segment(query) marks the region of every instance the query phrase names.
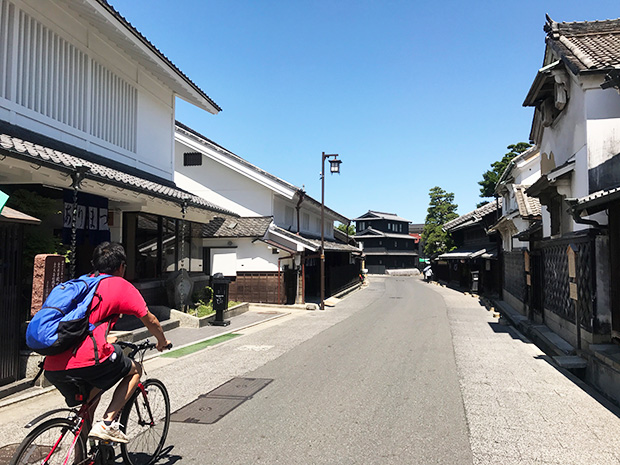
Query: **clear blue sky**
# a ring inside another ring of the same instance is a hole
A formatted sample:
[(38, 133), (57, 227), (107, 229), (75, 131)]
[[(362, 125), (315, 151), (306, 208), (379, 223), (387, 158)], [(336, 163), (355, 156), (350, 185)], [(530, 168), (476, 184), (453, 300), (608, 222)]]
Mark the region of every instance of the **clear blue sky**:
[(543, 58), (545, 13), (557, 21), (588, 21), (619, 18), (619, 0), (523, 0), (519, 2), (364, 0), (109, 0), (111, 4), (218, 104), (224, 110), (215, 116), (179, 100), (177, 119), (259, 167), (299, 187), (304, 186), (311, 196), (320, 201), (321, 152), (340, 154), (341, 175), (326, 175), (326, 205), (352, 219), (371, 209), (395, 213), (415, 223), (424, 223), (431, 189), (435, 185), (455, 194), (459, 215), (472, 211), (480, 200), (478, 182), (491, 163), (501, 158), (513, 142), (528, 141), (533, 110), (521, 106)]

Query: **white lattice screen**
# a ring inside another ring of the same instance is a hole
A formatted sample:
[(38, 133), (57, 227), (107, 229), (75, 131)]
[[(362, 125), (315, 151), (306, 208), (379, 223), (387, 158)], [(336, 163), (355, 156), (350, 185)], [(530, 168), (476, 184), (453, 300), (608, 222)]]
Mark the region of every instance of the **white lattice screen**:
[[(132, 152), (136, 152), (137, 114), (137, 92), (136, 88), (91, 58), (77, 47), (70, 43), (23, 11), (17, 11), (8, 0), (0, 0), (0, 96), (36, 112)], [(15, 34), (11, 29), (11, 17), (15, 14), (19, 15), (18, 29)], [(14, 64), (17, 68), (15, 74), (10, 67)], [(12, 93), (12, 76), (15, 80), (14, 89)]]

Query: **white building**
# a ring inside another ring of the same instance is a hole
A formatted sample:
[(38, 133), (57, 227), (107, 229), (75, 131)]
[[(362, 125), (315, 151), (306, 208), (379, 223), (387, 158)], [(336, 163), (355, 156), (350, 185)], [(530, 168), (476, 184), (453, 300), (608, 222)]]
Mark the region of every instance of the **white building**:
[(518, 309), (527, 305), (531, 305), (526, 294), (527, 285), (524, 270), (524, 261), (529, 258), (530, 240), (541, 237), (542, 227), (540, 202), (537, 198), (529, 196), (525, 190), (540, 178), (540, 154), (538, 148), (534, 146), (513, 158), (508, 165), (497, 183), (495, 191), (497, 195), (501, 197), (501, 217), (493, 227), (489, 228), (489, 232), (498, 232), (502, 240), (503, 270), (501, 270), (503, 299)]
[[(540, 178), (525, 192), (530, 196), (537, 197), (542, 205), (542, 233), (540, 238), (530, 238), (531, 254), (538, 259), (525, 263), (531, 295), (541, 297), (530, 313), (533, 320), (542, 322), (575, 347), (592, 353), (588, 370), (593, 382), (617, 400), (620, 374), (608, 353), (600, 350), (602, 344), (620, 338), (620, 232), (620, 69), (620, 20), (588, 22), (558, 23), (547, 17), (545, 28), (547, 34), (543, 65), (538, 71), (523, 105), (535, 108), (530, 140), (540, 149)], [(613, 378), (618, 382), (609, 390)]]
[[(261, 169), (190, 128), (177, 122), (175, 138), (175, 181), (179, 187), (238, 214), (240, 218), (230, 219), (222, 215), (215, 233), (193, 234), (193, 250), (204, 259), (202, 264), (191, 271), (212, 274), (219, 272), (234, 279), (230, 295), (245, 300), (256, 301), (255, 295), (261, 294), (260, 301), (293, 303), (316, 299), (319, 288), (319, 262), (321, 242), (321, 203), (308, 196), (305, 191)], [(326, 255), (326, 296), (331, 295), (359, 280), (360, 263), (354, 258), (360, 255), (360, 249), (349, 244), (347, 238), (335, 238), (335, 222), (350, 224), (350, 219), (325, 206), (323, 232)], [(267, 296), (261, 288), (266, 286), (271, 290)]]
[[(73, 248), (71, 268), (78, 274), (89, 271), (92, 248), (104, 239), (124, 242), (128, 255), (128, 278), (140, 286), (148, 302), (160, 303), (166, 299), (161, 283), (170, 273), (183, 267), (183, 249), (179, 241), (185, 219), (202, 225), (226, 210), (176, 187), (174, 183), (174, 139), (175, 99), (181, 98), (214, 115), (221, 109), (203, 91), (104, 0), (0, 0), (0, 189), (10, 195), (9, 204), (32, 197), (49, 203), (49, 213), (38, 228), (62, 242), (58, 249)], [(78, 198), (74, 208), (74, 192)]]

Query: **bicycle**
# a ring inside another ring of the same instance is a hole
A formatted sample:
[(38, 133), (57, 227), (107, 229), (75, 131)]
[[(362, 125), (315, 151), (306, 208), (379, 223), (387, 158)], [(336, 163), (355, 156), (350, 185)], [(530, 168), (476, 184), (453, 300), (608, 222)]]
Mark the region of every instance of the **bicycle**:
[[(38, 424), (21, 443), (12, 458), (10, 465), (42, 464), (47, 465), (59, 464), (100, 465), (111, 463), (116, 456), (115, 449), (109, 441), (87, 439), (92, 423), (90, 408), (104, 393), (100, 392), (92, 400), (83, 402), (80, 408), (61, 408), (52, 410), (39, 416), (24, 426), (28, 428)], [(121, 430), (130, 438), (129, 443), (120, 445), (121, 453), (124, 463), (128, 465), (152, 465), (157, 459), (163, 448), (167, 436), (170, 420), (170, 402), (167, 390), (162, 381), (152, 378), (140, 383), (120, 413)], [(142, 364), (145, 352), (157, 346), (147, 340), (139, 344), (124, 342), (117, 342), (121, 347), (130, 349), (128, 356), (134, 361), (139, 354), (138, 364)], [(54, 416), (62, 412), (68, 412), (68, 417)], [(42, 421), (51, 416), (56, 417)]]

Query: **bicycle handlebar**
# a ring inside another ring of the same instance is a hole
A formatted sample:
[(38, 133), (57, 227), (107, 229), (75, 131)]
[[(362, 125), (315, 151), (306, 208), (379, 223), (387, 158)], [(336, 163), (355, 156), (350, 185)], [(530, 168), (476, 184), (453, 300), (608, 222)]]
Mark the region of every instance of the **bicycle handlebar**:
[[(156, 348), (158, 344), (150, 342), (148, 339), (143, 342), (139, 343), (135, 343), (124, 341), (118, 341), (115, 343), (124, 348), (128, 348), (132, 350), (127, 356), (132, 359), (140, 352), (146, 352), (147, 350)], [(164, 347), (164, 349), (170, 350), (173, 345), (171, 343)]]

